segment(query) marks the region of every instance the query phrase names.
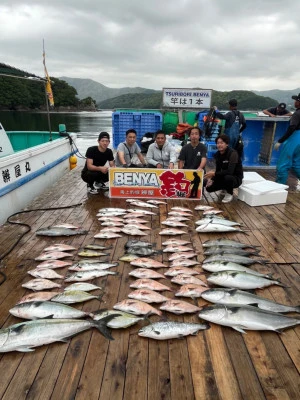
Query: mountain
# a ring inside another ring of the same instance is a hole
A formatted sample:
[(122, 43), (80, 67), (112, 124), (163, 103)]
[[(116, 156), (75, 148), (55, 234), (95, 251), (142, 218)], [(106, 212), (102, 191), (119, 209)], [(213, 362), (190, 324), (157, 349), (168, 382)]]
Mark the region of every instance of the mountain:
[[(217, 105), (219, 109), (224, 110), (228, 109), (228, 100), (232, 98), (236, 98), (238, 102), (238, 109), (246, 111), (260, 110), (277, 105), (277, 101), (271, 98), (257, 95), (250, 91), (239, 91), (221, 92), (213, 90), (212, 95), (212, 105)], [(145, 93), (126, 94), (97, 103), (99, 108), (106, 109), (127, 108), (150, 109), (161, 109), (162, 95), (161, 90), (154, 93), (143, 92)]]
[(78, 94), (79, 99), (83, 99), (88, 97), (92, 97), (96, 102), (99, 106), (99, 103), (105, 100), (126, 94), (139, 93), (155, 93), (155, 90), (138, 87), (133, 88), (129, 87), (117, 88), (110, 88), (100, 83), (90, 79), (86, 79), (63, 77), (58, 78), (67, 82), (67, 83), (75, 88)]
[(266, 96), (276, 100), (278, 103), (282, 102), (286, 103), (288, 108), (290, 108), (294, 106), (294, 100), (291, 99), (291, 96), (300, 93), (300, 88), (295, 88), (297, 89), (289, 90), (281, 90), (277, 89), (262, 91), (252, 91), (255, 93), (262, 96)]

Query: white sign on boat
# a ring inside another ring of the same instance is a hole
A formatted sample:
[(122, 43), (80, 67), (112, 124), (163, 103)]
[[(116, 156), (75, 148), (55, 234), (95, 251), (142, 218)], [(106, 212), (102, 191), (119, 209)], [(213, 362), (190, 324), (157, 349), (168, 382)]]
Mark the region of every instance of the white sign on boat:
[(212, 89), (196, 89), (176, 88), (178, 89), (170, 88), (163, 88), (163, 97), (162, 106), (165, 108), (178, 108), (191, 109), (195, 108), (200, 109), (206, 109), (211, 107)]

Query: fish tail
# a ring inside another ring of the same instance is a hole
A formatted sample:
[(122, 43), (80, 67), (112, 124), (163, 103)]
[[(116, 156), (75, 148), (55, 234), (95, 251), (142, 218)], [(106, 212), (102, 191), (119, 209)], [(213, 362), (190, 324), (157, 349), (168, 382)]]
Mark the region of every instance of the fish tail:
[(295, 306), (295, 310), (294, 311), (298, 313), (300, 313), (300, 306)]
[(117, 314), (113, 315), (109, 315), (106, 317), (98, 321), (93, 321), (95, 328), (106, 338), (110, 340), (114, 340), (114, 338), (112, 337), (110, 332), (107, 327), (107, 323), (113, 319), (118, 316), (120, 316), (120, 314)]

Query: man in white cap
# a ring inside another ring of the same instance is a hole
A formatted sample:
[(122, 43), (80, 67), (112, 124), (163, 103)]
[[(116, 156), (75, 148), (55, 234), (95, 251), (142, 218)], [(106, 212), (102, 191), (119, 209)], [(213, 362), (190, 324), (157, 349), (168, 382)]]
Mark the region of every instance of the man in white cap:
[(277, 166), (277, 177), (276, 182), (286, 184), (287, 182), (289, 170), (292, 168), (298, 179), (300, 179), (300, 94), (292, 96), (292, 99), (295, 100), (295, 106), (296, 110), (293, 114), (290, 120), (290, 124), (286, 132), (278, 141), (274, 146), (274, 150), (278, 150), (281, 145), (281, 152), (278, 159)]

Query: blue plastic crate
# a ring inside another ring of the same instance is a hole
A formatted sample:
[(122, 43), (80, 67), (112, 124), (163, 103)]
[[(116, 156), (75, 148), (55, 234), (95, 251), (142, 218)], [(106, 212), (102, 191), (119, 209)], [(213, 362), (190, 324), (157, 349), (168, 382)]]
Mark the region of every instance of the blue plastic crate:
[(217, 146), (215, 142), (216, 141), (207, 141), (203, 144), (205, 144), (207, 148), (207, 157), (208, 159), (212, 159), (214, 155), (217, 151)]
[(132, 128), (137, 131), (137, 143), (140, 144), (140, 140), (146, 132), (155, 132), (160, 129), (162, 129), (162, 114), (158, 112), (125, 112), (117, 111), (112, 114), (113, 141), (113, 147), (117, 148), (118, 144), (125, 141), (125, 134), (127, 130)]

